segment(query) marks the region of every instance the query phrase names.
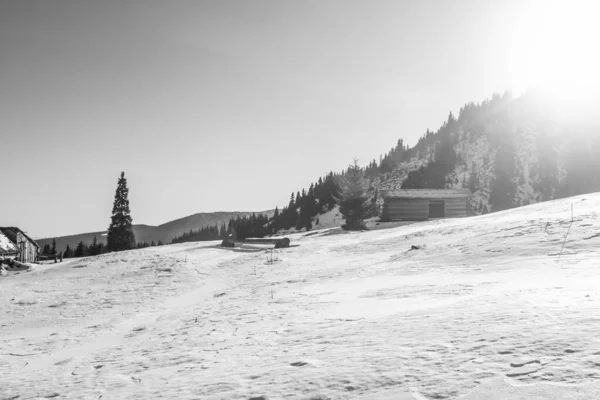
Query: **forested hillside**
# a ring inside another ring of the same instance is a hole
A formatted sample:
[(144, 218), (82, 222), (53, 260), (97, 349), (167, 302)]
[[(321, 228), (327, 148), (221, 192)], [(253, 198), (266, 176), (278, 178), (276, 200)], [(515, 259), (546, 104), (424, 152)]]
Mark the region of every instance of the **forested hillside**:
[[(470, 103), (463, 106), (455, 116), (451, 111), (445, 123), (435, 131), (427, 130), (413, 147), (407, 146), (402, 138), (386, 153), (366, 164), (362, 169), (368, 191), (374, 202), (373, 213), (377, 214), (382, 192), (403, 188), (468, 188), (472, 193), (470, 213), (481, 214), (600, 190), (600, 126), (597, 116), (571, 107), (569, 103), (552, 101), (539, 92), (530, 92), (514, 99), (510, 93), (496, 94), (481, 103)], [(348, 170), (337, 173), (329, 173), (308, 188), (291, 195), (290, 203), (281, 210), (277, 209), (274, 216), (268, 223), (262, 219), (256, 229), (243, 228), (259, 234), (270, 234), (282, 229), (311, 229), (313, 220), (335, 205), (339, 180)], [(585, 104), (588, 110), (593, 110), (592, 104)]]
[(376, 186), (381, 190), (401, 188), (469, 188), (473, 193), (473, 213), (496, 211), (558, 198), (592, 192), (600, 190), (600, 162), (596, 155), (600, 149), (600, 132), (596, 121), (586, 119), (590, 115), (562, 113), (550, 102), (533, 92), (515, 99), (508, 93), (503, 96), (495, 95), (490, 100), (477, 104), (471, 103), (464, 106), (456, 118), (451, 112), (445, 124), (435, 132), (427, 131), (414, 148), (403, 150), (400, 145), (388, 153), (383, 160), (385, 167)]

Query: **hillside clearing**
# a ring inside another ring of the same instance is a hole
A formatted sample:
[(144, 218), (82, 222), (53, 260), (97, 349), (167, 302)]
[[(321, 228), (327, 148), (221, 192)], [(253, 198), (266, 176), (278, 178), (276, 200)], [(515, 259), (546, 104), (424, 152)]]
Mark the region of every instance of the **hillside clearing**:
[[(529, 206), (506, 212), (464, 219), (438, 220), (367, 232), (338, 235), (289, 235), (296, 247), (275, 251), (271, 263), (264, 252), (241, 252), (218, 248), (214, 242), (180, 244), (72, 260), (61, 264), (41, 266), (34, 271), (0, 278), (0, 398), (146, 399), (150, 398), (211, 399), (587, 399), (600, 397), (600, 316), (599, 222), (600, 194), (594, 194)], [(576, 213), (571, 222), (571, 203)]]

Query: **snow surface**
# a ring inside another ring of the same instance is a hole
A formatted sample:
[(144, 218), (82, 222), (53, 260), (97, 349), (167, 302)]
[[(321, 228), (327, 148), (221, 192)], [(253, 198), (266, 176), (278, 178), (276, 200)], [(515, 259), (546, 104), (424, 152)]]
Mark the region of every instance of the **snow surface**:
[[(315, 229), (322, 229), (333, 228), (338, 227), (344, 224), (344, 219), (339, 210), (339, 206), (336, 205), (330, 210), (322, 214), (318, 215), (312, 219), (313, 225)], [(319, 223), (317, 225), (317, 219)]]
[[(187, 243), (72, 260), (0, 279), (0, 398), (135, 399), (419, 399), (600, 399), (600, 254), (600, 193), (534, 205), (501, 213), (462, 219), (438, 220), (360, 233), (309, 232), (290, 235), (293, 247), (270, 252), (219, 248), (217, 242)], [(571, 222), (571, 203), (576, 213)]]

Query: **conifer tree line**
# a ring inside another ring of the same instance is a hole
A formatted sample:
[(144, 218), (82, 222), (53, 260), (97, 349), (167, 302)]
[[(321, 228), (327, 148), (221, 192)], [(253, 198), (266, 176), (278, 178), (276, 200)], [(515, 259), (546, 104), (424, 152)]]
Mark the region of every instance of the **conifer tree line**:
[(47, 242), (44, 246), (41, 254), (48, 257), (53, 256), (59, 255), (61, 253), (57, 253), (56, 244), (56, 239), (53, 239), (51, 247)]
[(309, 189), (291, 193), (290, 202), (280, 210), (277, 206), (272, 217), (262, 214), (254, 214), (247, 216), (238, 216), (229, 220), (227, 224), (204, 227), (197, 230), (191, 230), (173, 239), (171, 243), (178, 243), (194, 241), (203, 241), (223, 239), (232, 235), (239, 240), (251, 237), (261, 237), (273, 234), (282, 229), (286, 230), (293, 228), (310, 230), (312, 226), (312, 218), (319, 214), (331, 210), (336, 204), (335, 198), (339, 195), (334, 173), (330, 172), (325, 178), (319, 178), (317, 182), (310, 185)]
[(277, 207), (269, 225), (270, 231), (274, 233), (281, 229), (286, 230), (293, 228), (310, 230), (312, 227), (312, 219), (319, 214), (330, 210), (336, 205), (336, 199), (339, 195), (339, 188), (334, 173), (330, 172), (324, 179), (320, 177), (317, 182), (310, 185), (308, 191), (304, 189), (295, 193), (291, 192), (289, 204), (281, 209)]
[(228, 235), (227, 225), (223, 224), (220, 227), (218, 223), (213, 226), (207, 227), (203, 227), (197, 230), (190, 230), (189, 232), (185, 232), (181, 235), (172, 239), (171, 243), (179, 243), (199, 241), (205, 241), (216, 240), (224, 238)]
[[(97, 238), (95, 235), (91, 244), (87, 245), (82, 241), (79, 242), (77, 246), (73, 249), (68, 245), (66, 247), (62, 252), (62, 257), (64, 258), (85, 257), (98, 255), (110, 252), (105, 244), (97, 240)], [(163, 246), (165, 244), (160, 240), (156, 241), (152, 240), (150, 243), (146, 242), (137, 242), (135, 246), (136, 249), (159, 246)], [(61, 251), (56, 254), (61, 256)]]
[(457, 143), (454, 136), (457, 122), (452, 113), (450, 112), (448, 119), (436, 133), (427, 130), (426, 134), (421, 138), (412, 153), (421, 149), (425, 149), (431, 144), (434, 153), (431, 161), (425, 166), (410, 172), (402, 184), (402, 189), (442, 189), (452, 182), (447, 181), (447, 175), (454, 170), (457, 160), (457, 156), (453, 145)]
[(217, 240), (233, 236), (237, 239), (243, 239), (251, 237), (262, 237), (274, 234), (281, 230), (295, 229), (308, 231), (313, 228), (313, 219), (319, 215), (333, 209), (337, 203), (341, 206), (340, 212), (348, 219), (345, 228), (352, 229), (364, 229), (363, 219), (375, 215), (374, 201), (377, 195), (377, 190), (368, 191), (369, 176), (373, 170), (380, 168), (374, 160), (367, 168), (361, 168), (355, 159), (354, 165), (349, 166), (347, 171), (343, 171), (338, 174), (331, 172), (324, 177), (320, 177), (317, 182), (311, 184), (308, 189), (291, 193), (289, 203), (280, 210), (277, 206), (272, 217), (262, 214), (253, 214), (249, 216), (239, 216), (230, 219), (228, 223), (189, 231), (173, 239), (171, 243)]

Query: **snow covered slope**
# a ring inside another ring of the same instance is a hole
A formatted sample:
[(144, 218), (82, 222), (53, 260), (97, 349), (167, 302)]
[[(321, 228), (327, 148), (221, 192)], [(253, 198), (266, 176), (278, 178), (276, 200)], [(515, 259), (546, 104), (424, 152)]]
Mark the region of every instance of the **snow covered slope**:
[(274, 252), (272, 263), (265, 252), (222, 249), (212, 243), (191, 243), (96, 256), (0, 278), (0, 398), (146, 399), (157, 398), (198, 399), (514, 399), (600, 399), (600, 285), (600, 194), (593, 194), (465, 219), (439, 220), (362, 233), (291, 235), (293, 247)]

